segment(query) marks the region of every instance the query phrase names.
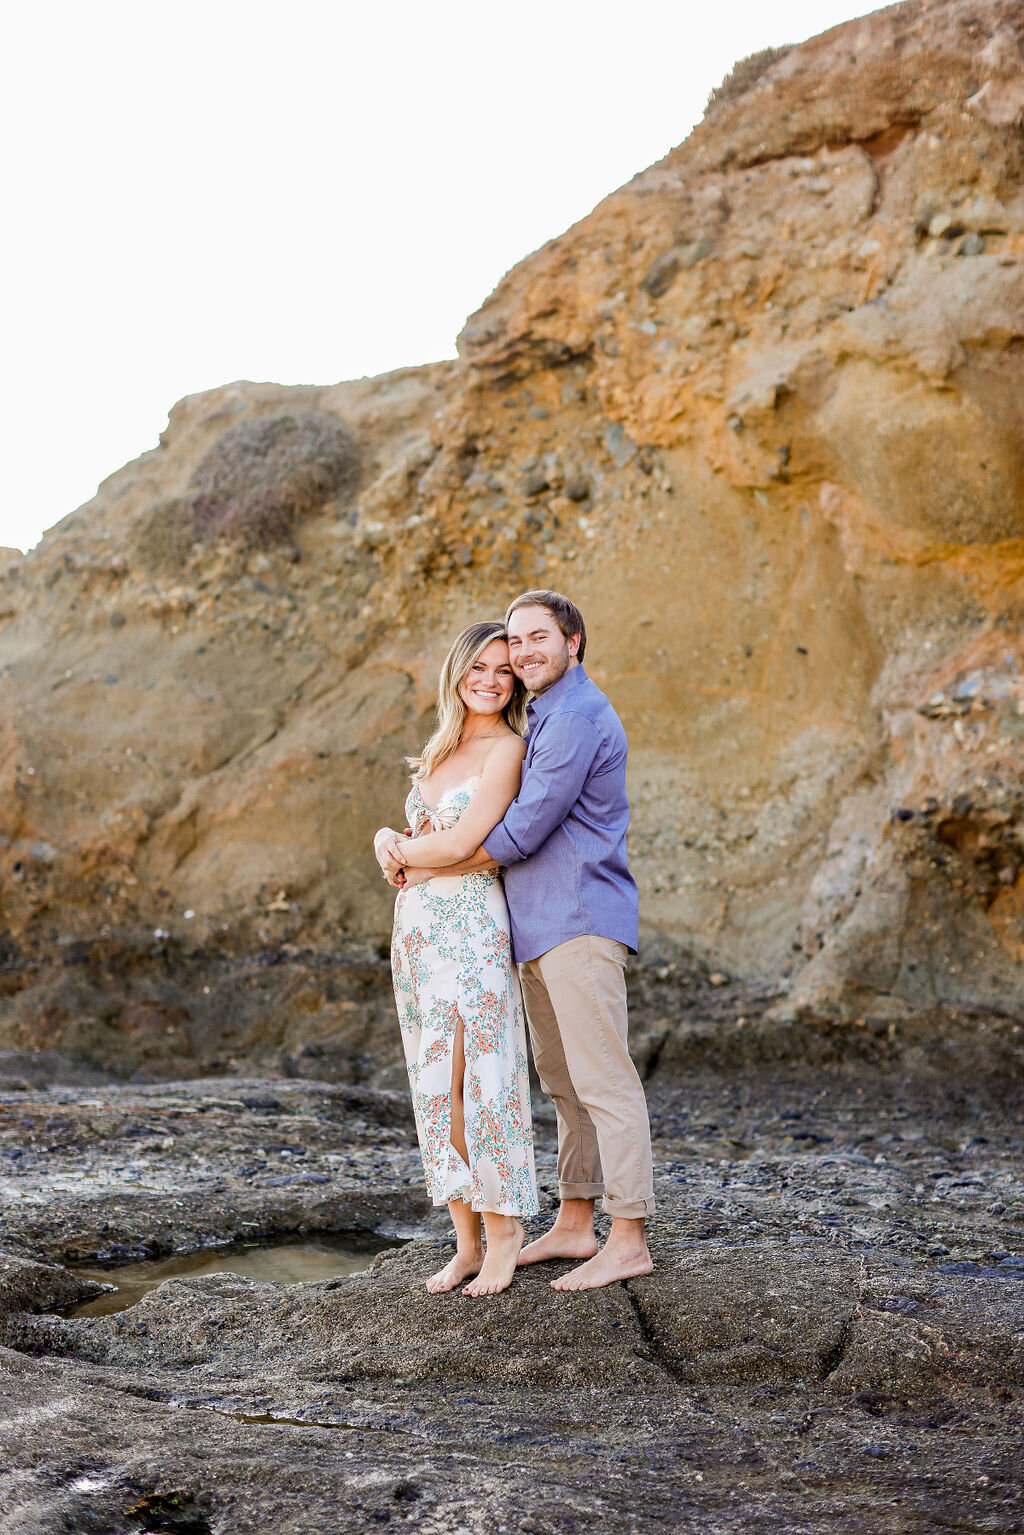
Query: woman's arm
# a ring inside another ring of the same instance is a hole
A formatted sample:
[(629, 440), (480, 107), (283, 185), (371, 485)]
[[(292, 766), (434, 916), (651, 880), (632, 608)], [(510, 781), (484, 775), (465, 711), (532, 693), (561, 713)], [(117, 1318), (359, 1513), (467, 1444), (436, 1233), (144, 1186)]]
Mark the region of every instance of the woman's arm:
[(485, 837), (501, 820), (519, 791), (525, 744), (517, 737), (497, 744), (488, 755), (477, 791), (454, 827), (414, 838), (397, 838), (391, 844), (399, 861), (408, 867), (445, 869), (469, 861), (476, 867), (484, 868), (492, 862), (485, 854), (478, 862), (473, 858)]
[(406, 868), (396, 863), (397, 874), (393, 877), (388, 875), (389, 882), (399, 888), (410, 888), (436, 877), (451, 877), (494, 870), (499, 867), (483, 848), (479, 848), (471, 857), (457, 864), (440, 868)]
[[(499, 865), (482, 847), (478, 847), (472, 855), (455, 865), (442, 868), (416, 868), (416, 879), (408, 883), (422, 883), (424, 879), (438, 874), (461, 875), (497, 869)], [(388, 849), (393, 843), (411, 837), (410, 828), (400, 833), (391, 828), (382, 828), (375, 834), (374, 851), (384, 875), (392, 885), (396, 884), (395, 875), (404, 872), (404, 864), (390, 855)]]

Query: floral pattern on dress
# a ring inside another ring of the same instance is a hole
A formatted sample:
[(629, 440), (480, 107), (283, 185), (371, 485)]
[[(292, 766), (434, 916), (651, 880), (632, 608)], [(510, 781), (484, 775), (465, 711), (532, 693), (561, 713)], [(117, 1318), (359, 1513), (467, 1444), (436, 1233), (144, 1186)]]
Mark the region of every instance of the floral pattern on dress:
[[(427, 1187), (435, 1205), (460, 1197), (475, 1209), (523, 1217), (538, 1212), (526, 1048), (526, 1027), (518, 976), (512, 962), (508, 909), (500, 876), (495, 871), (458, 876), (439, 876), (397, 894), (392, 946), (393, 982)], [(478, 777), (448, 789), (432, 811), (415, 784), (406, 801), (406, 820), (415, 835), (453, 827), (470, 803)], [(451, 1082), (453, 1049), (459, 1020), (463, 1023), (466, 1066), (463, 1094), (469, 1167), (451, 1144)]]

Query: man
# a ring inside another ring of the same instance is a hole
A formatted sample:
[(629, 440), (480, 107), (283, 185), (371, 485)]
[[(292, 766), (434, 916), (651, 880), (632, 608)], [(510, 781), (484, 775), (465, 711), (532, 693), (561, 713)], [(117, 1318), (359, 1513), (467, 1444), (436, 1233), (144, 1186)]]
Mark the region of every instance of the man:
[[(587, 634), (580, 609), (558, 592), (530, 591), (516, 598), (506, 613), (511, 666), (533, 695), (520, 793), (480, 851), (504, 868), (515, 956), (518, 961), (536, 1066), (543, 1088), (556, 1103), (560, 1210), (551, 1231), (522, 1250), (521, 1265), (563, 1257), (586, 1260), (552, 1284), (563, 1291), (593, 1288), (651, 1271), (644, 1221), (654, 1208), (650, 1131), (644, 1090), (628, 1052), (625, 960), (638, 942), (638, 894), (626, 862), (625, 836), (629, 815), (625, 786), (627, 739), (613, 707), (582, 669)], [(613, 1220), (607, 1241), (599, 1252), (593, 1222), (596, 1196)]]

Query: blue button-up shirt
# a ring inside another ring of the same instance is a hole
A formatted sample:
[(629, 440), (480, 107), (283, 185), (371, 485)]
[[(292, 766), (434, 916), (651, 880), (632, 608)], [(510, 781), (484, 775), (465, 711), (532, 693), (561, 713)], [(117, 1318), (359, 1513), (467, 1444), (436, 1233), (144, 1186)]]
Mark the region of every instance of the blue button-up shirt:
[(519, 795), (482, 846), (505, 871), (505, 888), (510, 911), (514, 956), (520, 964), (533, 960), (559, 944), (585, 934), (615, 939), (636, 953), (638, 942), (638, 891), (627, 867), (626, 840), (629, 812), (625, 783), (627, 740), (622, 726), (608, 699), (587, 676), (582, 666), (574, 667), (528, 706), (527, 753)]

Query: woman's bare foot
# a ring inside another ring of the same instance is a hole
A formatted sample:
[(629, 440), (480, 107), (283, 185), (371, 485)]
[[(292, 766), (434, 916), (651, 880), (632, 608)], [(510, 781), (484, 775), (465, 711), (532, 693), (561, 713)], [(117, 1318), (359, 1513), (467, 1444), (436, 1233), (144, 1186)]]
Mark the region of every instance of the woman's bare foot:
[(515, 1273), (518, 1258), (525, 1236), (524, 1228), (516, 1218), (485, 1216), (487, 1236), (485, 1257), (477, 1277), (462, 1290), (464, 1295), (475, 1297), (498, 1293), (508, 1287)]
[(447, 1265), (426, 1280), (426, 1289), (433, 1294), (443, 1293), (453, 1289), (480, 1271), (484, 1258), (482, 1247), (478, 1245), (474, 1248), (463, 1249), (459, 1248)]

